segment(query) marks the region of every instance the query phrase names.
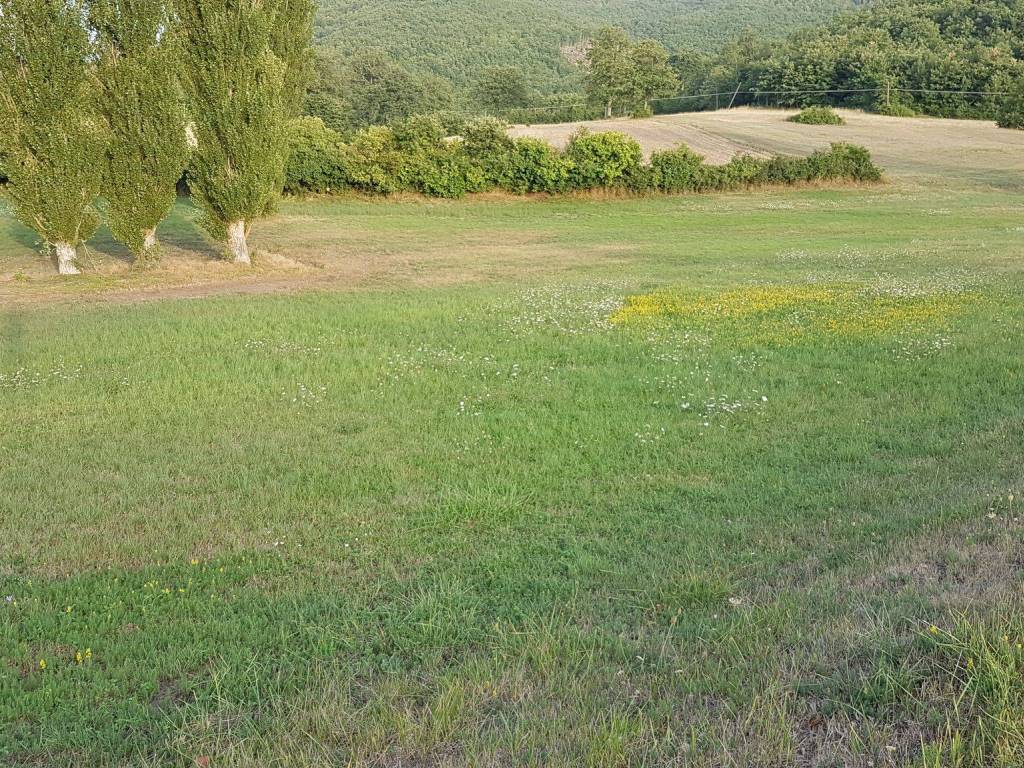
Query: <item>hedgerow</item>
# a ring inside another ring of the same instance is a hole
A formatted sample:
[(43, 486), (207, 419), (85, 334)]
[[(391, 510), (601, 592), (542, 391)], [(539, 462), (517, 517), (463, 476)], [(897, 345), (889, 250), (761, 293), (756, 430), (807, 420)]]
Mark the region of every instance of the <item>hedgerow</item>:
[(791, 157), (756, 158), (741, 155), (724, 165), (708, 165), (703, 157), (684, 146), (654, 153), (647, 164), (637, 141), (620, 133), (576, 133), (563, 152), (538, 139), (509, 137), (504, 124), (489, 117), (466, 124), (461, 137), (450, 137), (437, 118), (415, 117), (390, 127), (372, 127), (356, 133), (348, 143), (313, 117), (294, 122), (291, 137), (292, 155), (287, 167), (286, 190), (293, 193), (352, 190), (372, 194), (415, 192), (430, 196), (452, 198), (487, 190), (501, 190), (516, 194), (541, 193), (554, 194), (600, 190), (679, 193), (735, 190), (753, 186), (794, 184), (821, 181), (879, 181), (882, 175), (865, 148), (840, 143), (805, 158)]

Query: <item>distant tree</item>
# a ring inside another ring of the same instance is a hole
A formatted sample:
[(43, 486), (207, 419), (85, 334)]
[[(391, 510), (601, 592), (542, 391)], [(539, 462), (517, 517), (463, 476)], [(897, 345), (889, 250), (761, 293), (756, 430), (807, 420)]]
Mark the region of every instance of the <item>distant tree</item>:
[(680, 88), (683, 92), (694, 94), (702, 90), (712, 65), (713, 57), (703, 52), (691, 49), (681, 49), (672, 54), (669, 62), (680, 83)]
[(476, 85), (476, 98), (485, 108), (498, 112), (503, 112), (527, 106), (529, 99), (528, 89), (523, 71), (516, 66), (490, 67), (484, 71)]
[(587, 60), (586, 87), (591, 100), (604, 106), (605, 117), (611, 117), (616, 107), (624, 108), (635, 101), (636, 91), (635, 64), (633, 58), (633, 44), (628, 34), (620, 28), (605, 27), (598, 32), (589, 48)]
[(56, 255), (60, 274), (76, 274), (76, 248), (95, 231), (99, 218), (93, 204), (98, 195), (105, 139), (91, 87), (89, 65), (94, 53), (83, 20), (86, 12), (78, 0), (0, 0), (0, 150), (9, 180), (8, 191), (18, 218), (36, 231)]
[(587, 87), (592, 100), (603, 105), (606, 117), (610, 117), (617, 108), (621, 111), (642, 107), (649, 111), (651, 99), (675, 93), (680, 83), (669, 63), (669, 54), (661, 44), (652, 40), (632, 41), (625, 31), (615, 28), (604, 28), (595, 37), (588, 54)]
[(452, 102), (451, 86), (438, 78), (413, 75), (398, 64), (385, 52), (379, 49), (365, 49), (351, 57), (345, 64), (345, 86), (351, 108), (351, 127), (356, 128), (371, 125), (385, 125), (397, 122), (413, 115), (434, 112), (450, 107)]
[(680, 84), (678, 78), (670, 65), (668, 51), (659, 43), (653, 40), (642, 40), (635, 44), (632, 50), (636, 96), (642, 103), (645, 110), (649, 112), (652, 99), (678, 94)]
[(89, 6), (89, 19), (99, 53), (97, 72), (102, 89), (101, 109), (110, 130), (102, 191), (109, 204), (108, 216), (111, 232), (139, 258), (152, 257), (157, 246), (156, 229), (174, 203), (177, 183), (184, 170), (188, 151), (184, 105), (178, 75), (180, 56), (170, 7), (166, 0), (135, 0), (126, 3), (115, 0), (92, 0)]
[(313, 7), (310, 0), (180, 0), (175, 6), (180, 20), (184, 55), (183, 79), (197, 143), (189, 169), (190, 189), (204, 212), (211, 232), (226, 241), (229, 253), (236, 263), (251, 263), (246, 236), (252, 220), (268, 213), (283, 188), (288, 150), (288, 124), (298, 111), (304, 86), (298, 73), (309, 71), (305, 51), (310, 42)]
[(323, 50), (318, 50), (313, 55), (309, 88), (306, 94), (303, 110), (304, 114), (320, 118), (327, 127), (338, 132), (346, 132), (352, 126), (352, 107), (347, 97), (346, 74), (344, 69), (333, 55)]
[(775, 50), (772, 43), (751, 31), (747, 31), (723, 47), (710, 73), (708, 86), (716, 92), (736, 92), (740, 94), (734, 103), (738, 105), (750, 102), (752, 97), (742, 93), (756, 90)]

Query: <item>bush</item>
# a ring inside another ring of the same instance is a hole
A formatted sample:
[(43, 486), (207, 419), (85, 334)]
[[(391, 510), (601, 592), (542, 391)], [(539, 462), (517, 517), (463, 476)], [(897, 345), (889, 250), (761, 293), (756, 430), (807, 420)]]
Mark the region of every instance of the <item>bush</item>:
[(349, 177), (353, 186), (363, 191), (381, 194), (389, 194), (403, 190), (405, 186), (405, 159), (392, 130), (386, 127), (377, 126), (362, 130), (355, 134), (349, 148)]
[(536, 193), (542, 192), (554, 194), (569, 190), (571, 165), (567, 159), (548, 143), (542, 140), (531, 138), (519, 138), (514, 140), (508, 164), (499, 181), (500, 187), (515, 194)]
[(462, 146), (471, 163), (480, 172), (485, 188), (494, 188), (500, 186), (509, 173), (515, 150), (515, 143), (508, 134), (507, 125), (497, 118), (485, 117), (469, 122), (464, 128)]
[(321, 119), (313, 117), (302, 117), (293, 121), (289, 128), (289, 158), (286, 166), (285, 191), (292, 194), (306, 192), (324, 193), (344, 188), (350, 182), (346, 160), (346, 147), (340, 135), (326, 126)]
[(399, 175), (401, 182), (400, 188), (420, 192), (433, 197), (459, 198), (468, 192), (481, 191), (485, 188), (484, 174), (478, 168), (474, 168), (460, 140), (446, 138), (447, 131), (437, 116), (415, 116), (401, 122), (394, 127), (393, 134), (399, 152), (403, 159)]
[(684, 145), (680, 145), (677, 149), (653, 153), (651, 158), (652, 184), (655, 189), (667, 192), (688, 192), (699, 191), (705, 180), (705, 172), (704, 157), (694, 152)]
[(641, 175), (643, 156), (640, 145), (635, 139), (616, 132), (590, 133), (582, 129), (570, 139), (565, 155), (571, 165), (569, 172), (569, 184), (573, 189), (582, 190), (633, 186)]
[(869, 152), (866, 148), (845, 143), (837, 143), (832, 145), (830, 150), (814, 152), (806, 161), (808, 169), (807, 180), (847, 180), (865, 182), (876, 182), (882, 179), (882, 171), (874, 163)]
[(798, 114), (789, 118), (789, 122), (808, 125), (830, 125), (834, 126), (845, 125), (845, 120), (830, 107), (817, 106), (813, 106), (805, 109)]
[(917, 113), (911, 108), (898, 102), (894, 102), (886, 105), (879, 105), (875, 112), (880, 115), (894, 117), (915, 117)]

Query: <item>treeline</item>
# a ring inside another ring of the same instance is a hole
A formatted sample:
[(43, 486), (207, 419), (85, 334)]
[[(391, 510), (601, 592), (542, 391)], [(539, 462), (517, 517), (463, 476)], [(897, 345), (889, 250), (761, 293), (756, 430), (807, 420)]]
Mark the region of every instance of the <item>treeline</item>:
[[(719, 46), (685, 44), (673, 26), (693, 14), (753, 13), (758, 2), (720, 2), (699, 10), (683, 2), (677, 14), (665, 14), (668, 2), (626, 3), (616, 0), (590, 5), (590, 17), (568, 0), (544, 5), (541, 15), (576, 7), (583, 18), (616, 18), (651, 37), (636, 39), (626, 29), (611, 27), (590, 30), (587, 40), (564, 49), (554, 70), (536, 66), (533, 43), (550, 55), (571, 26), (561, 22), (528, 39), (515, 57), (497, 42), (485, 56), (459, 37), (462, 19), (427, 14), (433, 3), (415, 3), (407, 18), (429, 15), (423, 23), (451, 25), (451, 32), (408, 44), (458, 57), (458, 72), (451, 61), (434, 60), (430, 67), (420, 66), (417, 52), (411, 49), (397, 60), (381, 49), (356, 49), (343, 60), (325, 54), (306, 111), (345, 133), (423, 113), (459, 115), (494, 114), (513, 122), (558, 122), (596, 118), (607, 114), (695, 111), (748, 104), (793, 107), (816, 105), (852, 107), (898, 115), (920, 114), (991, 119), (1009, 108), (1004, 92), (1020, 90), (1024, 69), (1024, 4), (1016, 0), (881, 0), (779, 40), (772, 35), (794, 19), (789, 3), (776, 4), (765, 16), (774, 22), (735, 35)], [(486, 41), (485, 27), (503, 34), (518, 22), (507, 3), (484, 12), (469, 0), (459, 0), (467, 7), (465, 23)], [(826, 16), (837, 4), (816, 4), (812, 16)], [(383, 45), (402, 25), (381, 36)], [(360, 5), (360, 14), (375, 4)]]
[(987, 94), (1010, 91), (1024, 74), (1024, 4), (1017, 0), (889, 0), (871, 5), (858, 13), (846, 15), (823, 27), (795, 34), (779, 49), (751, 68), (759, 91), (800, 91), (834, 89), (864, 92), (782, 96), (777, 103), (796, 106), (820, 103), (901, 114), (912, 112), (945, 117), (995, 118), (1006, 99)]
[(824, 26), (797, 31), (780, 44), (748, 31), (711, 56), (696, 50), (676, 51), (671, 60), (685, 94), (722, 93), (726, 96), (665, 101), (656, 106), (665, 112), (710, 109), (728, 104), (797, 107), (816, 105), (849, 107), (897, 115), (925, 114), (935, 116), (992, 119), (998, 117), (1009, 101), (1003, 94), (1017, 89), (1024, 73), (1024, 4), (1016, 0), (882, 0), (853, 13), (843, 14)]
[(513, 194), (541, 193), (560, 194), (584, 191), (616, 189), (638, 192), (702, 192), (731, 190), (745, 187), (831, 181), (878, 181), (882, 175), (864, 148), (841, 144), (806, 158), (782, 157), (759, 159), (741, 155), (726, 165), (712, 166), (686, 147), (654, 153), (647, 164), (636, 140), (616, 132), (574, 134), (563, 152), (538, 139), (510, 137), (505, 124), (493, 118), (476, 119), (462, 126), (459, 138), (450, 138), (444, 125), (434, 117), (413, 117), (389, 127), (379, 126), (359, 131), (347, 141), (316, 118), (304, 118), (294, 124), (285, 188), (292, 193), (336, 193), (346, 191), (383, 195), (401, 192), (414, 192), (436, 197), (457, 198), (466, 194), (500, 189)]
[(309, 49), (313, 12), (312, 0), (176, 0), (172, 9), (168, 0), (0, 0), (0, 155), (8, 181), (7, 194), (19, 219), (37, 232), (62, 274), (76, 274), (76, 250), (101, 223), (99, 200), (112, 233), (140, 259), (153, 258), (158, 248), (156, 229), (174, 203), (183, 171), (209, 231), (223, 242), (235, 262), (250, 262), (246, 237), (251, 221), (271, 211), (284, 183), (290, 121), (300, 112), (309, 73)]

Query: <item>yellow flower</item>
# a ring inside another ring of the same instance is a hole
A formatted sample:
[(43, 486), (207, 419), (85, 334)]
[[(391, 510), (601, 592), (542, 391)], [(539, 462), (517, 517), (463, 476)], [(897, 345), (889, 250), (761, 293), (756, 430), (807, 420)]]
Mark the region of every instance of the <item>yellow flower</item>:
[(87, 659), (91, 659), (92, 655), (91, 648), (86, 648), (85, 654), (85, 658)]
[(928, 631), (933, 635), (937, 635), (939, 631), (937, 626), (933, 624), (933, 625), (930, 626)]
[(973, 658), (969, 658), (967, 662), (967, 668), (969, 669), (973, 669), (974, 667), (974, 662)]
[(75, 657), (76, 663), (81, 664), (83, 661), (83, 656), (81, 651), (77, 651)]
[(45, 670), (47, 665), (45, 659), (40, 659), (39, 664), (40, 671), (41, 670)]
[(199, 560), (197, 559), (192, 559), (191, 561), (191, 565), (193, 566), (197, 566), (199, 564)]
[(72, 611), (72, 605), (71, 607), (70, 605), (65, 608), (65, 613), (70, 614)]

